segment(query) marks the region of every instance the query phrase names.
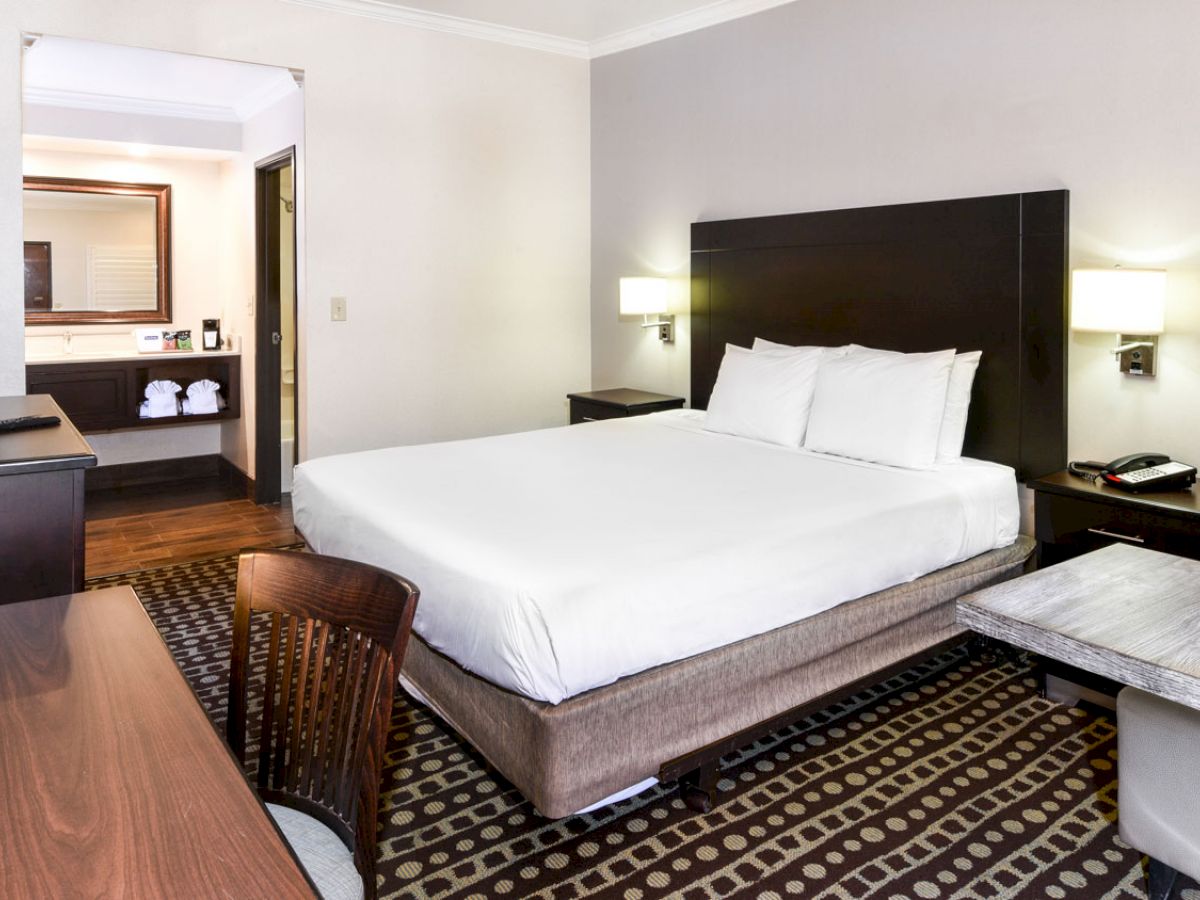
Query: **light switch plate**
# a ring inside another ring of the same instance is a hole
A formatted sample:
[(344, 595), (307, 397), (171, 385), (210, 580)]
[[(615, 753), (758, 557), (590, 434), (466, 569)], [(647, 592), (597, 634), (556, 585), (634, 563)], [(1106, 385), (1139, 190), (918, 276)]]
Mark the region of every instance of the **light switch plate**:
[(331, 321), (339, 322), (343, 322), (347, 320), (347, 299), (344, 297), (332, 297), (330, 311)]

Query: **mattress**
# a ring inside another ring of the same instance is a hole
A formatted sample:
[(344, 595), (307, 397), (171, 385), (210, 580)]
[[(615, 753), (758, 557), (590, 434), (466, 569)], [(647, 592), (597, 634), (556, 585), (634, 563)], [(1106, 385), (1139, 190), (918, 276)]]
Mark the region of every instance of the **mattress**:
[(965, 459), (928, 470), (902, 470), (705, 432), (701, 411), (679, 411), (480, 439), (377, 450), (310, 460), (296, 468), (293, 502), (296, 526), (317, 552), (365, 561), (402, 574), (422, 588), (414, 628), (429, 646), (485, 680), (535, 700), (553, 703), (642, 671), (751, 637), (1013, 542), (1019, 525), (1015, 474), (1010, 467)]

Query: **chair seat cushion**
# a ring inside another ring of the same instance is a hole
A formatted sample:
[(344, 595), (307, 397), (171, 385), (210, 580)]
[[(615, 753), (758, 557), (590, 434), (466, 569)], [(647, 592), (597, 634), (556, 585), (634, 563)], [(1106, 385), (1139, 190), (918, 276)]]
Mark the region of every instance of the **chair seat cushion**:
[(314, 818), (287, 807), (268, 803), (267, 808), (324, 900), (362, 900), (364, 895), (362, 880), (354, 864), (353, 855), (332, 830)]
[(1118, 694), (1118, 824), (1122, 839), (1143, 853), (1188, 876), (1200, 879), (1200, 751), (1200, 711), (1127, 686)]

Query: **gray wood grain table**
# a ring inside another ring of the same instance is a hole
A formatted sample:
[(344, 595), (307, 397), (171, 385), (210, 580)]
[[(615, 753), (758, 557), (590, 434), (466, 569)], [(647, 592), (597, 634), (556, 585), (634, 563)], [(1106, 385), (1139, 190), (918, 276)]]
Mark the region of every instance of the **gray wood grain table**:
[(971, 630), (1200, 710), (1200, 562), (1130, 545), (1113, 545), (960, 598), (957, 605), (957, 622)]

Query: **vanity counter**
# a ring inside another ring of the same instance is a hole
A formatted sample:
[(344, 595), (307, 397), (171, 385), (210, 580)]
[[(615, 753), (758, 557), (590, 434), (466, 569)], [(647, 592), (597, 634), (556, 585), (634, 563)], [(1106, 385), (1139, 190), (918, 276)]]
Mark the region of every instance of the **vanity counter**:
[[(26, 365), (26, 390), (28, 394), (50, 394), (83, 433), (184, 425), (238, 418), (240, 414), (241, 386), (241, 359), (238, 351), (164, 351), (155, 353), (122, 353), (118, 355), (72, 354), (57, 358), (30, 358)], [(174, 415), (155, 418), (141, 418), (138, 413), (148, 383), (159, 380), (170, 380), (179, 385), (184, 397), (189, 385), (199, 380), (210, 380), (217, 383), (227, 406), (216, 413)]]
[(143, 352), (124, 350), (97, 350), (66, 353), (62, 352), (42, 355), (26, 355), (26, 365), (86, 363), (93, 363), (99, 361), (122, 361), (126, 362), (172, 360), (180, 360), (240, 356), (240, 351), (233, 350), (209, 351), (198, 350), (188, 351), (173, 351)]

